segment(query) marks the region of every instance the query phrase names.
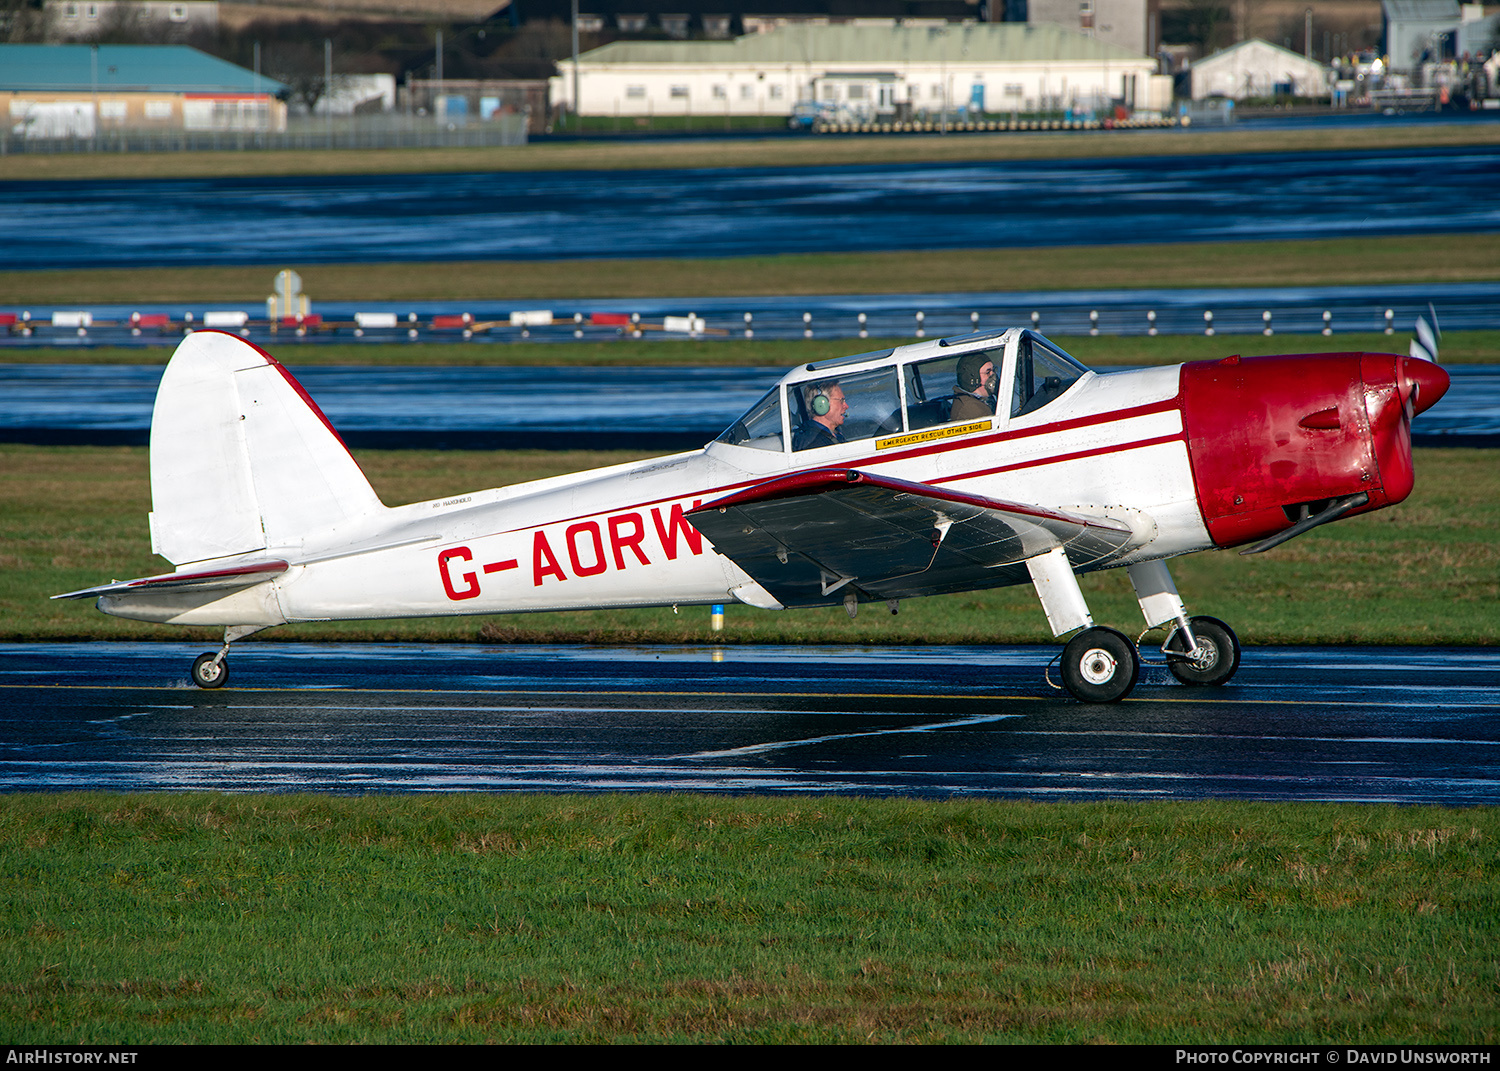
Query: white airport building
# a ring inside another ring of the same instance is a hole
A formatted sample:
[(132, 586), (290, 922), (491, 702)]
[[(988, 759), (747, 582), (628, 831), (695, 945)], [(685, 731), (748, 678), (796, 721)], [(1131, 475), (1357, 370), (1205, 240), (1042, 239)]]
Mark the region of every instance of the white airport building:
[(1115, 101), (1137, 110), (1166, 111), (1171, 102), (1171, 80), (1156, 74), (1156, 60), (1141, 53), (1053, 25), (974, 23), (931, 25), (790, 25), (725, 41), (619, 41), (580, 55), (577, 67), (578, 108), (574, 108), (574, 64), (562, 59), (550, 86), (552, 107), (590, 116), (790, 116), (798, 102), (816, 102), (846, 118), (866, 121), (940, 111), (996, 114), (1103, 107)]
[(1330, 72), (1327, 66), (1258, 38), (1252, 38), (1220, 51), (1194, 63), (1190, 69), (1191, 95), (1196, 101), (1215, 96), (1239, 101), (1249, 98), (1269, 98), (1281, 94), (1304, 98), (1326, 97), (1330, 95)]

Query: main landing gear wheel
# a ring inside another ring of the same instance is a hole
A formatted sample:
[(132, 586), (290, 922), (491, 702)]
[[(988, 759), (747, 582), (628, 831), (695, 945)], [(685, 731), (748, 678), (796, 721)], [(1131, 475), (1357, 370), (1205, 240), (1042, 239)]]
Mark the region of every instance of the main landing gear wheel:
[(1199, 649), (1198, 655), (1194, 659), (1185, 660), (1180, 656), (1169, 658), (1169, 667), (1172, 674), (1181, 682), (1188, 685), (1211, 686), (1223, 685), (1234, 676), (1240, 664), (1241, 650), (1235, 633), (1224, 622), (1212, 617), (1201, 616), (1188, 619)]
[(201, 688), (210, 689), (221, 687), (226, 681), (228, 676), (227, 659), (221, 658), (214, 652), (200, 655), (194, 662), (191, 669), (191, 676), (194, 683)]
[(1121, 701), (1131, 692), (1138, 679), (1140, 663), (1134, 644), (1124, 635), (1114, 630), (1101, 627), (1091, 627), (1075, 635), (1064, 648), (1061, 669), (1064, 685), (1075, 698), (1085, 702), (1109, 703)]

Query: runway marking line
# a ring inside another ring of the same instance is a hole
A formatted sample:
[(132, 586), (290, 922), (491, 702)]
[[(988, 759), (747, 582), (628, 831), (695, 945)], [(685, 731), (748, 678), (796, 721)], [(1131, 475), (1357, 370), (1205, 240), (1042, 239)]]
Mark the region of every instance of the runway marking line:
[(638, 690), (595, 690), (441, 689), (346, 688), (244, 687), (207, 690), (195, 689), (191, 692), (179, 685), (147, 685), (29, 684), (3, 683), (1, 689), (152, 690), (181, 691), (200, 695), (248, 693), (346, 694), (353, 693), (392, 694), (574, 696), (706, 696), (723, 697), (786, 696), (833, 698), (886, 698), (905, 699), (940, 698), (981, 700), (1050, 698), (1041, 696), (1009, 696), (1003, 695), (945, 696), (939, 693), (806, 693), (768, 691), (761, 692)]
[[(633, 690), (584, 691), (492, 689), (448, 690), (438, 689), (241, 687), (197, 693), (226, 695), (255, 693), (316, 695), (361, 693), (381, 695), (592, 696), (758, 698), (787, 697), (805, 699), (869, 699), (1014, 702), (1054, 702), (1064, 697), (1058, 696), (992, 694), (967, 696), (936, 693), (881, 693), (765, 692)], [(1369, 701), (1261, 699), (1189, 697), (1138, 697), (1138, 702), (1246, 706), (1372, 707)], [(0, 689), (153, 690), (173, 690), (186, 692), (187, 688), (176, 685), (107, 685), (2, 683)], [(1472, 710), (1500, 709), (1500, 704), (1474, 704)], [(1426, 704), (1432, 706), (1448, 706), (1446, 702)]]
[(940, 729), (972, 726), (976, 724), (1014, 718), (1020, 715), (1002, 714), (982, 714), (938, 724), (831, 734), (803, 739), (765, 742), (733, 748), (694, 752), (669, 757), (678, 760), (729, 758), (859, 738), (935, 731)]

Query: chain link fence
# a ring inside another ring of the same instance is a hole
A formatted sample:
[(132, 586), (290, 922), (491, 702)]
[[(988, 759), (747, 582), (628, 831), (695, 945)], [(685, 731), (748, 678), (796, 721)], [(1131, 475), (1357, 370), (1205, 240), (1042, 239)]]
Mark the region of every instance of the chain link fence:
[(108, 129), (85, 136), (38, 137), (0, 127), (0, 155), (83, 153), (153, 153), (232, 150), (303, 150), (496, 147), (525, 145), (527, 141), (528, 114), (525, 108), (498, 108), (476, 122), (459, 115), (384, 113), (370, 115), (293, 117), (282, 132), (243, 129), (201, 130)]

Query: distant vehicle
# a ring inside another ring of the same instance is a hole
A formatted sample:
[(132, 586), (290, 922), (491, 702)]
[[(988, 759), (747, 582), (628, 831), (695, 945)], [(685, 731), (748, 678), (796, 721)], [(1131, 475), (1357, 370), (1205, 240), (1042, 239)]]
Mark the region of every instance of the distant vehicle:
[(853, 117), (845, 108), (831, 102), (799, 101), (794, 104), (787, 125), (792, 129), (810, 129), (820, 124), (829, 125), (844, 121), (851, 121)]
[(1174, 675), (1185, 684), (1223, 685), (1240, 665), (1239, 640), (1221, 620), (1188, 616), (1165, 562), (1184, 553), (1245, 545), (1258, 553), (1323, 523), (1400, 503), (1414, 486), (1409, 422), (1443, 396), (1450, 379), (1434, 362), (1437, 335), (1423, 322), (1410, 356), (1353, 353), (1222, 359), (1098, 376), (1033, 330), (1013, 329), (937, 340), (796, 367), (713, 443), (689, 453), (396, 507), (383, 505), (323, 414), (283, 365), (235, 334), (200, 330), (182, 341), (160, 381), (151, 430), (152, 545), (177, 571), (54, 596), (96, 599), (100, 611), (139, 620), (225, 627), (223, 647), (196, 659), (191, 678), (206, 689), (224, 684), (232, 642), (285, 622), (737, 602), (769, 610), (877, 602), (1031, 583), (1055, 637), (1069, 636), (1060, 664), (1065, 687), (1080, 700), (1109, 703), (1128, 696), (1139, 675), (1138, 641), (1093, 623), (1076, 574), (1124, 566), (1148, 627), (1168, 630), (1161, 649)]

